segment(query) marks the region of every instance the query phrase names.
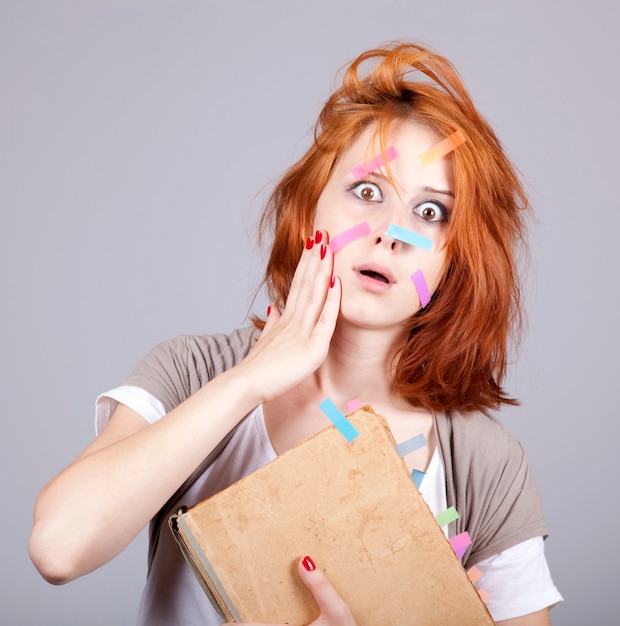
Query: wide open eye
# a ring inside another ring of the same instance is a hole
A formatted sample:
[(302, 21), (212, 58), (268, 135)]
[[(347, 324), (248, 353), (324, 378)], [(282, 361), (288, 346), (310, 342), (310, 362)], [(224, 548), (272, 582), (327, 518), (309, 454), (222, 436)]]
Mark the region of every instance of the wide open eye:
[(445, 207), (439, 201), (425, 201), (414, 208), (414, 213), (426, 221), (431, 222), (440, 222), (447, 221), (448, 213)]
[(364, 180), (353, 185), (351, 189), (356, 196), (362, 200), (369, 202), (378, 202), (383, 200), (381, 189), (375, 184)]

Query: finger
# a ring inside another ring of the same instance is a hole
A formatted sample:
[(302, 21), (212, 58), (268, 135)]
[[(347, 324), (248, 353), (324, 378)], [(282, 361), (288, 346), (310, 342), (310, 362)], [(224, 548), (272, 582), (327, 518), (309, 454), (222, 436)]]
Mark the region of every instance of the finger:
[(298, 296), (300, 319), (299, 324), (301, 329), (312, 332), (322, 313), (328, 294), (329, 279), (333, 270), (333, 256), (327, 244), (321, 243), (311, 262), (306, 266)]
[(296, 309), (299, 298), (299, 293), (303, 286), (306, 268), (312, 257), (312, 252), (314, 248), (314, 238), (310, 237), (306, 240), (297, 266), (291, 282), (291, 286), (288, 293), (285, 305), (285, 310), (292, 314)]
[(317, 625), (334, 626), (355, 626), (355, 622), (346, 604), (342, 599), (323, 573), (315, 564), (309, 555), (300, 560), (298, 566), (300, 577), (313, 596), (321, 612), (320, 616), (313, 624)]
[(334, 332), (340, 310), (341, 296), (341, 283), (338, 276), (331, 275), (327, 280), (329, 285), (326, 299), (319, 318), (312, 333), (312, 338), (320, 345), (328, 345)]
[(257, 343), (261, 341), (269, 332), (275, 325), (281, 316), (280, 312), (274, 305), (269, 305), (267, 311), (267, 319)]

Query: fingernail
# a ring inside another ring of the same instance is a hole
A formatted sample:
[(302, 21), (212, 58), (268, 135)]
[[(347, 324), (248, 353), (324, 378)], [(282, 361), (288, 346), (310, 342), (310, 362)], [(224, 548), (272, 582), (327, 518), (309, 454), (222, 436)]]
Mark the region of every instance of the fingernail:
[(332, 275), (330, 278), (330, 288), (333, 288), (335, 284), (335, 275)]
[(326, 245), (322, 244), (321, 247), (320, 252), (320, 256), (321, 260), (325, 258), (326, 252)]
[(273, 307), (269, 306), (267, 308), (267, 317), (269, 317), (271, 310), (271, 308)]
[(306, 242), (306, 249), (308, 250), (312, 249), (312, 248), (314, 244), (314, 240), (310, 237), (309, 237)]
[(322, 240), (322, 238), (323, 236), (321, 231), (317, 230), (315, 234), (315, 241), (318, 245)]
[(303, 560), (302, 559), (302, 563), (304, 567), (307, 571), (313, 571), (317, 568), (316, 567), (313, 561), (310, 556), (305, 556)]

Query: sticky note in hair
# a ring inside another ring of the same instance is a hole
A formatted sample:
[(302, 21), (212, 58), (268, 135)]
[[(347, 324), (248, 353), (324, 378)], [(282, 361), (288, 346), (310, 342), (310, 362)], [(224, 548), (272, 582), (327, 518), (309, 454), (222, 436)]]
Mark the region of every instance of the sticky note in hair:
[(441, 158), (462, 144), (466, 141), (465, 137), (458, 130), (420, 155), (419, 157), (423, 165), (427, 166), (438, 159)]
[(352, 399), (354, 400), (347, 401), (347, 408), (350, 413), (356, 411), (362, 407), (362, 403), (361, 403), (360, 399)]
[(431, 297), (429, 289), (422, 271), (423, 270), (419, 269), (411, 275), (411, 279), (414, 285), (419, 297), (420, 303), (423, 308), (427, 306), (431, 299)]
[(425, 472), (415, 469), (414, 468), (411, 472), (411, 477), (413, 480), (417, 488), (420, 489), (421, 484), (423, 479), (426, 474)]
[(428, 444), (424, 435), (421, 433), (397, 445), (396, 448), (397, 453), (402, 457)]
[(364, 236), (370, 234), (371, 230), (367, 222), (363, 222), (355, 226), (340, 233), (333, 237), (330, 243), (330, 247), (333, 254), (339, 251), (341, 248), (355, 240)]
[[(351, 169), (351, 172), (355, 178), (362, 178), (368, 174), (377, 170), (384, 166), (383, 154), (379, 154), (371, 159)], [(387, 161), (391, 161), (398, 157), (396, 149), (392, 146), (386, 150)]]
[(387, 232), (388, 236), (406, 243), (423, 249), (430, 252), (432, 248), (432, 240), (426, 237), (394, 224), (389, 224)]
[(319, 406), (322, 411), (347, 440), (350, 442), (358, 436), (359, 432), (329, 398), (326, 398)]
[(441, 527), (445, 526), (454, 521), (460, 517), (456, 510), (453, 506), (435, 516), (436, 521)]
[(482, 574), (479, 569), (475, 566), (472, 566), (468, 571), (467, 569), (467, 574), (473, 584), (475, 585), (477, 581), (481, 578)]
[(466, 531), (450, 538), (449, 541), (456, 554), (459, 559), (461, 559), (468, 547), (472, 542), (468, 532)]

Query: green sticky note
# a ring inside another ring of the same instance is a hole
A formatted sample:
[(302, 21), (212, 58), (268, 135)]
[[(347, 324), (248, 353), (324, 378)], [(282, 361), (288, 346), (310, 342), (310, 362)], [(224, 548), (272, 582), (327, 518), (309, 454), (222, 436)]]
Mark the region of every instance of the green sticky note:
[(454, 521), (460, 517), (456, 509), (452, 506), (441, 513), (435, 516), (436, 521), (441, 527), (445, 526)]

